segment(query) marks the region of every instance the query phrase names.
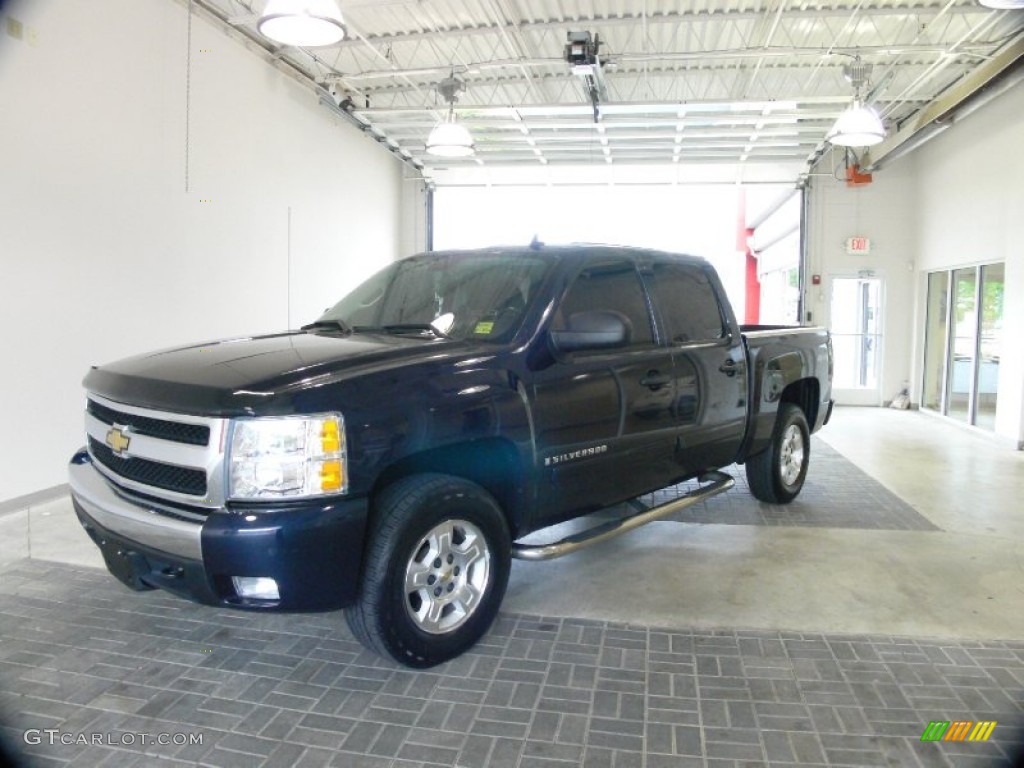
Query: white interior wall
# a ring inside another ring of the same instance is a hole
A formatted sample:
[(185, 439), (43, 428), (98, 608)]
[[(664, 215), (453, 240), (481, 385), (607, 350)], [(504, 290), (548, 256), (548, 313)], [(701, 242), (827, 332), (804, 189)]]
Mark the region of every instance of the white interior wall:
[(5, 353), (0, 388), (7, 439), (0, 441), (0, 502), (64, 483), (66, 461), (82, 441), (83, 394), (79, 384), (89, 365), (184, 342), (278, 330), (307, 322), (368, 274), (400, 255), (401, 165), (385, 150), (317, 105), (316, 96), (198, 17), (192, 23), (187, 189), (186, 184), (186, 77), (188, 17), (184, 6), (171, 0), (105, 0), (101, 2), (36, 1), (4, 7), (25, 24), (22, 42), (6, 36), (0, 45), (0, 145), (6, 150), (0, 180), (0, 345)]
[(399, 248), (400, 256), (406, 256), (422, 252), (427, 249), (427, 191), (425, 181), (419, 173), (407, 168), (403, 175), (401, 192), (402, 196), (401, 214), (402, 220)]
[(923, 354), (926, 279), (928, 271), (995, 262), (1005, 262), (1004, 342), (1001, 353), (995, 434), (1019, 448), (1024, 440), (1024, 346), (1019, 341), (1024, 330), (1024, 155), (1020, 150), (1024, 111), (1024, 85), (1019, 85), (949, 128), (915, 153), (917, 170), (913, 194), (919, 211), (914, 237), (918, 253), (916, 348), (914, 385), (915, 401), (919, 400)]
[[(919, 404), (923, 365), (927, 275), (929, 271), (996, 262), (1005, 262), (1004, 344), (1001, 358), (995, 434), (1007, 444), (1020, 448), (1024, 442), (1024, 346), (1012, 342), (1024, 331), (1024, 190), (1024, 155), (1020, 151), (1021, 116), (1024, 112), (1024, 86), (1018, 86), (958, 122), (913, 153), (888, 164), (875, 173), (872, 185), (851, 189), (827, 176), (839, 159), (827, 155), (815, 170), (810, 189), (808, 229), (808, 274), (821, 274), (822, 286), (809, 286), (808, 307), (815, 312), (815, 322), (828, 323), (827, 277), (831, 274), (855, 274), (865, 268), (885, 278), (885, 312), (882, 398), (889, 401), (904, 381), (910, 381), (912, 401)], [(865, 256), (848, 256), (844, 250), (845, 238), (860, 234), (872, 238), (872, 254)]]
[[(884, 281), (881, 373), (879, 391), (874, 406), (890, 401), (911, 378), (913, 323), (912, 307), (915, 293), (914, 263), (918, 249), (915, 224), (918, 208), (915, 202), (915, 165), (913, 155), (875, 174), (870, 185), (852, 188), (834, 178), (831, 171), (843, 160), (838, 152), (829, 152), (818, 165), (810, 181), (806, 239), (807, 245), (807, 292), (805, 309), (812, 313), (811, 322), (816, 325), (831, 326), (829, 280), (833, 277), (854, 277), (869, 270)], [(853, 256), (846, 253), (846, 239), (855, 236), (865, 236), (871, 239), (871, 254)], [(813, 274), (821, 277), (821, 285), (810, 285)]]

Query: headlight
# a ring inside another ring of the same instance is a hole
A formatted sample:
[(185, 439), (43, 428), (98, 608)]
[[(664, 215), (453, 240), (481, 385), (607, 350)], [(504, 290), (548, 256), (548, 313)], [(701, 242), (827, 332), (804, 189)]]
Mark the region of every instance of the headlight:
[(239, 419), (235, 422), (229, 449), (229, 497), (235, 499), (271, 499), (304, 497), (343, 493), (347, 490), (347, 471), (343, 417), (337, 412), (300, 417), (280, 417)]

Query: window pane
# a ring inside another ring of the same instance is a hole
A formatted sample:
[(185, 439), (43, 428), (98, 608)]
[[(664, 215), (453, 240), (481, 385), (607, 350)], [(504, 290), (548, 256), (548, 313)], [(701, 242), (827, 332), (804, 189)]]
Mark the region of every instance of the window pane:
[(978, 316), (976, 304), (977, 269), (973, 267), (954, 271), (953, 279), (952, 341), (948, 377), (947, 415), (970, 424), (970, 396), (975, 372), (974, 365), (978, 325)]
[(653, 290), (658, 308), (665, 323), (668, 337), (674, 344), (723, 338), (723, 324), (719, 305), (710, 282), (702, 268), (677, 264), (655, 264), (653, 268)]
[(556, 330), (565, 330), (570, 317), (580, 312), (596, 310), (615, 311), (624, 316), (631, 328), (631, 345), (651, 344), (653, 339), (646, 299), (636, 270), (632, 262), (617, 261), (589, 267), (578, 276), (563, 301), (552, 327)]
[(922, 400), (924, 407), (941, 411), (942, 399), (943, 369), (945, 364), (945, 354), (947, 339), (946, 325), (949, 272), (938, 272), (929, 274), (928, 284), (924, 390)]
[(994, 430), (996, 407), (998, 392), (998, 380), (1002, 339), (1002, 326), (1004, 291), (1004, 264), (995, 264), (982, 267), (980, 351), (977, 388), (976, 425), (990, 430)]

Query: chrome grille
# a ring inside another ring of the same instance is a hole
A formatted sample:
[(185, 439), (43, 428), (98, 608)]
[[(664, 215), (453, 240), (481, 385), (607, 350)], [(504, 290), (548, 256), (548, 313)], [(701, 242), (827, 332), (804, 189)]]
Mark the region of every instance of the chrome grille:
[(208, 445), (210, 434), (210, 428), (204, 425), (163, 420), (120, 411), (100, 404), (90, 398), (86, 410), (101, 421), (109, 425), (118, 425), (128, 427), (136, 434), (142, 434), (170, 441), (194, 445)]
[(85, 416), (88, 449), (97, 469), (112, 483), (123, 489), (203, 514), (224, 506), (223, 447), (228, 420), (149, 409), (110, 400), (89, 392)]
[(119, 476), (152, 487), (188, 495), (205, 496), (207, 489), (207, 481), (205, 472), (199, 469), (190, 469), (139, 458), (120, 458), (109, 447), (90, 436), (89, 441), (89, 449), (94, 459)]

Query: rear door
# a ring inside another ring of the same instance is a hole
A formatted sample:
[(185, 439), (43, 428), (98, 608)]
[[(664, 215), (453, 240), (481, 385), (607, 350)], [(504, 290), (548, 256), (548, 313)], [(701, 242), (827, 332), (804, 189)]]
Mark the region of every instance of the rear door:
[(541, 479), (539, 491), (541, 507), (550, 518), (605, 506), (663, 485), (673, 470), (673, 449), (677, 424), (673, 409), (675, 398), (672, 352), (656, 343), (649, 303), (634, 262), (619, 257), (588, 264), (572, 282), (552, 320), (551, 330), (565, 329), (567, 319), (575, 313), (591, 310), (615, 311), (625, 318), (632, 332), (627, 347), (608, 350), (584, 351), (558, 356), (555, 363), (536, 373), (531, 391)]
[(644, 274), (660, 323), (671, 350), (675, 383), (675, 398), (672, 409), (677, 429), (676, 458), (681, 476), (689, 475), (702, 470), (729, 465), (736, 455), (744, 434), (748, 394), (746, 364), (742, 341), (729, 312), (724, 309), (719, 284), (709, 267), (701, 262), (661, 257), (654, 260)]

